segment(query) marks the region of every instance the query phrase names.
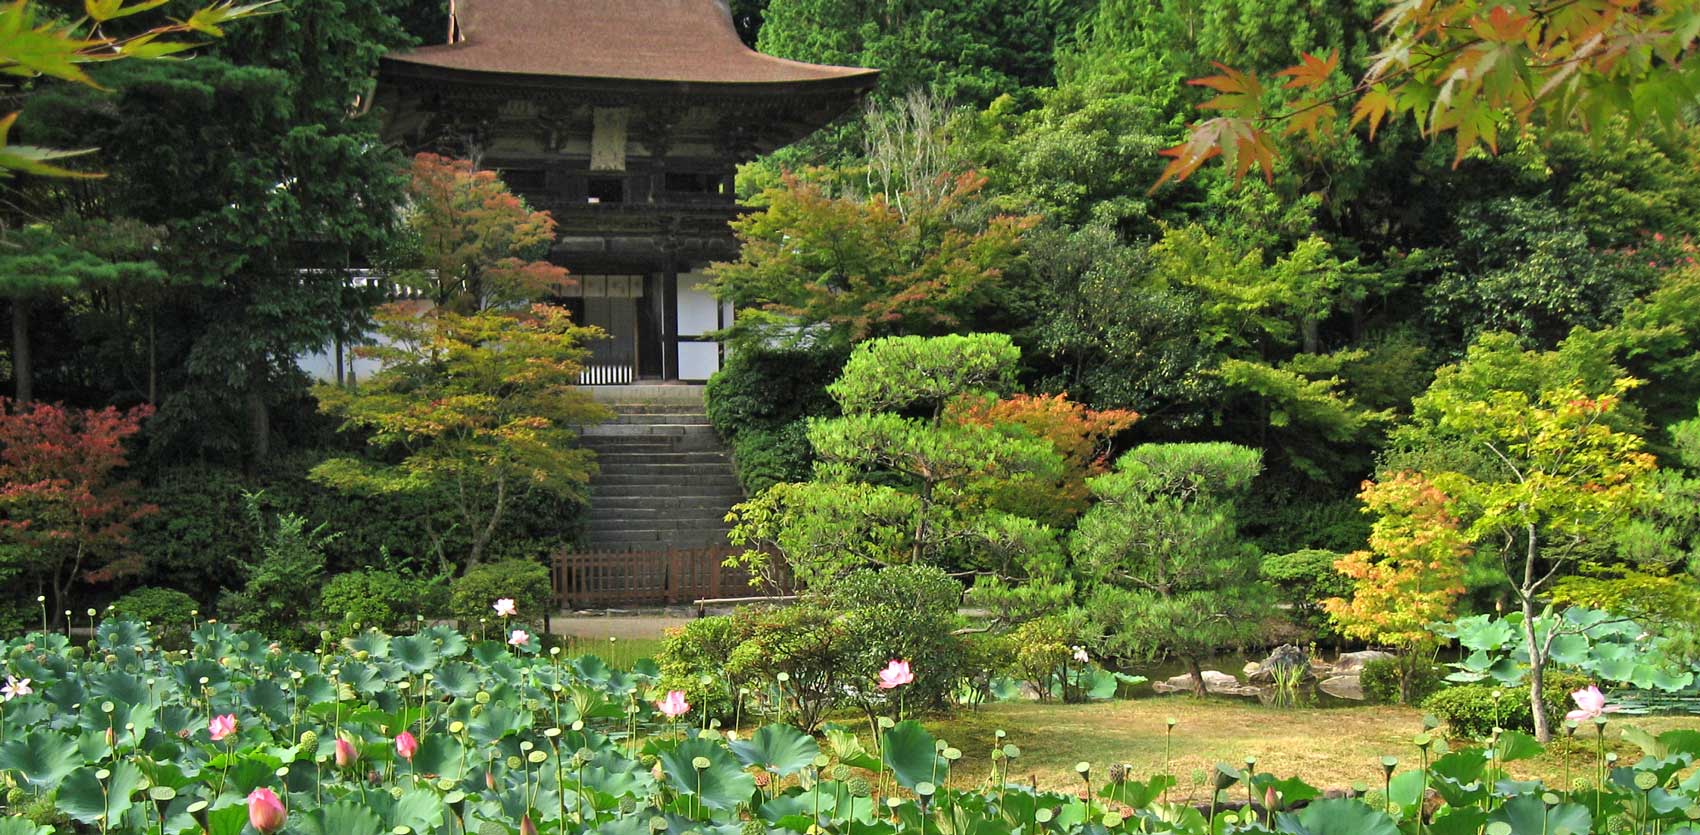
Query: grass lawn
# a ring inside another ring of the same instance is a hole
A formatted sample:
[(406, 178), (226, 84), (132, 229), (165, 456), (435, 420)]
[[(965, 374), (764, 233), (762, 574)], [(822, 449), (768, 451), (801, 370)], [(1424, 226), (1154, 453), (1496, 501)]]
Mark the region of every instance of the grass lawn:
[[(1098, 781), (1110, 762), (1129, 762), (1140, 779), (1163, 770), (1166, 719), (1176, 718), (1171, 772), (1177, 776), (1182, 800), (1189, 791), (1204, 799), (1208, 794), (1194, 785), (1193, 772), (1206, 772), (1220, 761), (1243, 767), (1245, 756), (1257, 757), (1256, 769), (1284, 777), (1296, 775), (1321, 788), (1346, 788), (1359, 781), (1379, 789), (1383, 777), (1379, 758), (1390, 754), (1414, 765), (1420, 754), (1410, 739), (1422, 730), (1422, 713), (1415, 709), (1390, 706), (1364, 706), (1318, 709), (1276, 709), (1247, 701), (1177, 696), (1079, 705), (1000, 703), (928, 723), (929, 731), (964, 751), (957, 778), (978, 782), (986, 776), (995, 731), (1001, 728), (1022, 751), (1011, 772), (1019, 780), (1036, 779), (1041, 788), (1074, 789), (1081, 785), (1073, 767), (1082, 760), (1092, 763)], [(1596, 755), (1591, 727), (1573, 742), (1558, 741), (1538, 760), (1513, 764), (1514, 775), (1562, 781), (1566, 756), (1574, 776), (1591, 774)], [(1607, 746), (1623, 757), (1639, 757), (1639, 750), (1617, 738), (1614, 728), (1633, 723), (1653, 733), (1679, 728), (1700, 728), (1700, 716), (1626, 717), (1607, 726)], [(1468, 743), (1455, 739), (1454, 748)]]

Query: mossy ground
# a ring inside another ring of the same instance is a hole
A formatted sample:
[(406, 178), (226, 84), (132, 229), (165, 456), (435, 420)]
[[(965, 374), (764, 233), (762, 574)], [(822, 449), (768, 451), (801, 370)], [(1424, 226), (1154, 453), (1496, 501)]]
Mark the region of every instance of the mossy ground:
[[(1247, 756), (1257, 757), (1256, 769), (1282, 776), (1297, 776), (1322, 788), (1347, 788), (1357, 781), (1379, 789), (1382, 779), (1381, 757), (1391, 755), (1415, 766), (1420, 754), (1411, 739), (1423, 729), (1423, 713), (1417, 709), (1392, 706), (1362, 706), (1320, 709), (1281, 709), (1238, 700), (1175, 696), (1079, 705), (1000, 703), (926, 722), (930, 731), (964, 752), (953, 782), (985, 780), (995, 731), (1002, 729), (1022, 753), (1010, 772), (1019, 781), (1036, 780), (1041, 789), (1079, 788), (1075, 764), (1087, 760), (1099, 778), (1111, 762), (1127, 762), (1140, 780), (1164, 769), (1166, 719), (1175, 718), (1170, 771), (1179, 778), (1178, 793), (1207, 796), (1193, 781), (1194, 772), (1207, 773), (1218, 762), (1242, 767)], [(1562, 782), (1568, 759), (1572, 780), (1591, 777), (1597, 754), (1591, 725), (1574, 740), (1557, 740), (1540, 759), (1512, 764), (1513, 775)], [(1632, 724), (1654, 733), (1679, 728), (1700, 729), (1700, 717), (1688, 716), (1615, 717), (1606, 730), (1607, 748), (1632, 761), (1640, 751), (1618, 737), (1618, 728)], [(1454, 747), (1470, 744), (1470, 740), (1451, 740)]]

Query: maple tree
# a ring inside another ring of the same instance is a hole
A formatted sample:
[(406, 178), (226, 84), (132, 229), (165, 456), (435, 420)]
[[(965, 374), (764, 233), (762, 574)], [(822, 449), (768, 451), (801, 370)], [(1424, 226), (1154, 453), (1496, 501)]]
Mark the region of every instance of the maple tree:
[(1556, 581), (1574, 572), (1625, 525), (1644, 497), (1645, 478), (1657, 469), (1640, 436), (1614, 427), (1613, 419), (1636, 380), (1621, 377), (1601, 393), (1591, 393), (1579, 383), (1553, 385), (1532, 396), (1528, 391), (1496, 389), (1479, 398), (1438, 386), (1425, 395), (1425, 407), (1439, 411), (1438, 426), (1486, 452), (1493, 466), (1480, 474), (1451, 471), (1428, 474), (1435, 486), (1453, 498), (1451, 509), (1462, 521), (1466, 541), (1497, 553), (1522, 616), (1521, 628), (1529, 661), (1530, 702), (1537, 738), (1550, 739), (1551, 725), (1543, 704), (1544, 673), (1556, 631), (1537, 632), (1537, 620)]
[(951, 404), (948, 419), (955, 422), (1000, 429), (1009, 433), (1039, 438), (1050, 443), (1063, 460), (1060, 475), (1054, 482), (1024, 481), (1000, 482), (991, 492), (996, 503), (1005, 510), (1018, 511), (1054, 526), (1065, 526), (1085, 511), (1088, 503), (1087, 479), (1109, 471), (1109, 444), (1116, 434), (1133, 425), (1140, 417), (1135, 411), (1123, 409), (1095, 410), (1060, 393), (1052, 395), (1017, 394), (1000, 400), (964, 399)]
[[(311, 471), (313, 480), (351, 492), (418, 495), (447, 505), (471, 536), (462, 567), (478, 565), (519, 493), (537, 489), (562, 498), (579, 498), (595, 468), (594, 453), (574, 444), (578, 427), (607, 420), (609, 412), (576, 386), (587, 352), (582, 343), (601, 332), (574, 324), (564, 309), (540, 303), (520, 312), (490, 311), (462, 314), (438, 307), (422, 311), (419, 304), (391, 303), (377, 313), (381, 343), (357, 349), (357, 354), (379, 360), (381, 368), (354, 390), (325, 384), (314, 389), (322, 411), (343, 419), (343, 430), (365, 431), (372, 456), (327, 459)], [(446, 572), (454, 565), (445, 548), (445, 532), (428, 513), (422, 519), (424, 531)]]
[(522, 198), (512, 193), (495, 171), (474, 169), (472, 162), (423, 153), (412, 158), (404, 223), (415, 251), (403, 257), (409, 262), (400, 275), (402, 282), (419, 290), (433, 303), (465, 313), (514, 302), (532, 300), (566, 282), (567, 270), (543, 259), (557, 226), (548, 212), (531, 210)]
[(59, 611), (75, 582), (103, 582), (141, 569), (141, 558), (126, 551), (133, 524), (156, 509), (135, 499), (135, 485), (116, 476), (128, 464), (125, 441), (137, 433), (153, 407), (78, 409), (45, 403), (21, 404), (0, 399), (0, 550), (0, 565), (24, 576)]
[(840, 347), (878, 336), (948, 331), (960, 325), (997, 284), (1006, 265), (1018, 255), (1023, 233), (1037, 223), (1037, 218), (996, 215), (987, 220), (976, 220), (985, 178), (972, 173), (939, 175), (942, 186), (926, 197), (910, 192), (908, 202), (894, 201), (879, 193), (865, 198), (831, 193), (815, 171), (808, 178), (788, 174), (782, 185), (762, 192), (766, 207), (731, 223), (741, 245), (738, 261), (713, 265), (716, 294), (741, 308), (731, 335), (750, 344), (817, 340)]
[(1497, 152), (1501, 133), (1539, 122), (1556, 127), (1597, 128), (1618, 119), (1672, 129), (1684, 122), (1693, 99), (1694, 65), (1688, 60), (1700, 30), (1700, 2), (1685, 0), (1643, 4), (1596, 0), (1515, 0), (1499, 3), (1470, 0), (1391, 0), (1377, 23), (1383, 46), (1357, 80), (1343, 81), (1338, 49), (1325, 55), (1303, 54), (1299, 63), (1266, 78), (1216, 62), (1217, 74), (1188, 81), (1218, 93), (1198, 107), (1218, 114), (1192, 124), (1185, 141), (1161, 152), (1171, 160), (1155, 185), (1188, 177), (1207, 161), (1221, 156), (1237, 180), (1255, 166), (1272, 180), (1278, 134), (1321, 140), (1340, 128), (1340, 108), (1350, 102), (1349, 127), (1365, 126), (1372, 141), (1378, 129), (1392, 120), (1409, 117), (1426, 138), (1451, 132), (1456, 140), (1455, 164), (1477, 146)]
[(1450, 510), (1450, 498), (1420, 474), (1402, 471), (1375, 482), (1366, 482), (1360, 496), (1366, 513), (1377, 514), (1368, 542), (1371, 550), (1354, 552), (1336, 560), (1334, 568), (1354, 583), (1351, 598), (1333, 597), (1322, 602), (1325, 610), (1347, 637), (1399, 648), (1400, 702), (1408, 701), (1413, 671), (1431, 658), (1440, 641), (1429, 625), (1452, 618), (1464, 589), (1464, 561), (1470, 550), (1457, 517)]

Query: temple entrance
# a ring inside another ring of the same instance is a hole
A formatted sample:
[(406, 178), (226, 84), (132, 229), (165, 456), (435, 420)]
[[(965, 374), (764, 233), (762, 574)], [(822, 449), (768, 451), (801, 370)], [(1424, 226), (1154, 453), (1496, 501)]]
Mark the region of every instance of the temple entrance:
[(632, 275), (581, 275), (563, 294), (562, 302), (571, 312), (576, 323), (601, 328), (606, 334), (606, 338), (592, 340), (586, 346), (590, 351), (580, 378), (580, 385), (623, 385), (635, 382), (641, 358), (639, 322), (639, 310), (643, 295), (644, 276)]

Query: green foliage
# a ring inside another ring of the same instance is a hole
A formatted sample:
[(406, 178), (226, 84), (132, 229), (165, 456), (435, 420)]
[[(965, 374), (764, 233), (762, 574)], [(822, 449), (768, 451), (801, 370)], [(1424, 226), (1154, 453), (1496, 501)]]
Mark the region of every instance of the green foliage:
[(324, 544), (336, 537), (323, 524), (310, 528), (308, 519), (294, 514), (280, 515), (268, 525), (257, 494), (247, 494), (245, 498), (250, 523), (255, 530), (258, 546), (252, 566), (240, 591), (225, 592), (219, 599), (219, 610), (224, 619), (245, 630), (264, 631), (296, 645), (307, 643), (307, 620), (317, 609), (325, 562)]
[(805, 481), (810, 477), (813, 451), (808, 438), (808, 425), (806, 420), (799, 419), (775, 429), (748, 428), (739, 432), (732, 444), (734, 460), (739, 480), (746, 494), (756, 495), (776, 484)]
[(736, 469), (746, 494), (754, 496), (776, 483), (806, 481), (813, 455), (807, 441), (804, 418), (837, 414), (837, 407), (824, 389), (838, 374), (844, 359), (840, 353), (805, 348), (789, 349), (751, 349), (733, 352), (707, 383), (705, 395), (706, 411), (717, 432), (732, 444)]
[(766, 710), (811, 732), (827, 712), (844, 701), (844, 686), (867, 686), (872, 682), (856, 677), (850, 661), (857, 648), (851, 644), (839, 613), (813, 600), (782, 607), (743, 607), (733, 617), (740, 642), (718, 662), (729, 687), (750, 687), (757, 701), (746, 710)]
[[(1445, 667), (1424, 658), (1407, 665), (1400, 659), (1377, 659), (1364, 664), (1360, 672), (1360, 682), (1367, 700), (1374, 702), (1424, 704), (1431, 695), (1447, 686), (1445, 679), (1447, 672)], [(1402, 685), (1407, 696), (1401, 699)]]
[(396, 634), (412, 633), (421, 627), (420, 618), (435, 619), (446, 614), (448, 598), (446, 578), (424, 576), (400, 566), (380, 569), (354, 571), (336, 575), (324, 583), (319, 599), (318, 619), (338, 635), (354, 635), (365, 629), (375, 629)]
[(191, 597), (177, 590), (143, 586), (126, 593), (111, 604), (115, 616), (149, 626), (155, 642), (165, 649), (180, 649), (188, 645), (188, 632), (196, 620), (191, 613), (198, 610), (199, 604)]
[(1331, 551), (1308, 549), (1286, 554), (1269, 554), (1264, 556), (1259, 569), (1259, 576), (1274, 589), (1277, 597), (1295, 623), (1310, 630), (1318, 637), (1331, 637), (1335, 634), (1327, 614), (1320, 602), (1328, 598), (1349, 596), (1353, 590), (1351, 581), (1334, 569), (1334, 564), (1341, 555)]
[[(510, 497), (534, 491), (561, 499), (578, 499), (595, 468), (593, 453), (574, 444), (578, 427), (605, 419), (609, 412), (576, 386), (591, 329), (574, 325), (565, 309), (538, 304), (523, 312), (487, 311), (463, 316), (440, 308), (417, 317), (404, 306), (391, 305), (382, 316), (386, 344), (369, 350), (384, 366), (355, 390), (322, 385), (316, 390), (322, 410), (345, 419), (344, 429), (367, 431), (372, 456), (328, 459), (312, 469), (313, 479), (352, 493), (416, 495), (441, 503), (471, 535), (463, 566), (478, 565), (508, 515)], [(424, 534), (436, 550), (441, 571), (454, 565), (445, 550), (444, 535), (431, 515), (424, 516)]]
[(1239, 538), (1234, 504), (1260, 469), (1260, 455), (1254, 450), (1221, 443), (1142, 445), (1118, 458), (1114, 472), (1088, 482), (1099, 503), (1084, 515), (1070, 541), (1078, 574), (1088, 583), (1088, 610), (1103, 633), (1097, 642), (1101, 654), (1118, 658), (1155, 658), (1174, 653), (1195, 666), (1199, 658), (1250, 639), (1269, 610), (1266, 591), (1257, 580), (1257, 551)]
[(947, 420), (947, 406), (963, 397), (985, 398), (1005, 391), (1013, 384), (1019, 352), (1003, 334), (971, 334), (940, 337), (888, 337), (864, 343), (854, 349), (840, 379), (827, 388), (844, 413), (842, 417), (812, 419), (808, 425), (809, 442), (821, 460), (815, 482), (776, 486), (735, 508), (731, 542), (752, 548), (738, 559), (762, 571), (774, 553), (785, 559), (798, 579), (814, 586), (861, 567), (923, 562), (941, 565), (1003, 563), (1052, 548), (1050, 530), (1023, 517), (987, 509), (981, 500), (1015, 482), (1054, 484), (1060, 477), (1062, 460), (1049, 441), (1002, 432), (993, 426)]
[(731, 223), (740, 243), (738, 260), (713, 266), (715, 293), (742, 311), (727, 335), (740, 350), (760, 346), (811, 344), (838, 351), (868, 338), (915, 333), (946, 333), (964, 328), (973, 315), (992, 306), (1005, 270), (1018, 254), (1022, 234), (1035, 220), (981, 211), (978, 195), (984, 179), (967, 174), (943, 180), (950, 188), (929, 194), (909, 189), (900, 196), (876, 195), (867, 199), (832, 195), (823, 183), (788, 176), (781, 187), (768, 188), (760, 197), (765, 206)]
[[(1531, 732), (1535, 729), (1527, 694), (1521, 690), (1493, 684), (1465, 684), (1445, 687), (1422, 701), (1422, 708), (1444, 721), (1453, 735), (1475, 739), (1490, 737), (1495, 728)], [(1570, 692), (1585, 687), (1589, 683), (1586, 678), (1575, 674), (1558, 673), (1550, 675), (1543, 695), (1546, 713), (1550, 716), (1560, 716), (1570, 708)]]
[[(953, 633), (963, 624), (957, 612), (963, 594), (962, 584), (935, 566), (907, 565), (854, 572), (834, 582), (823, 594), (826, 607), (843, 612), (842, 624), (851, 654), (847, 660), (846, 679), (852, 682), (871, 682), (892, 658), (907, 661), (918, 674), (914, 682), (903, 689), (906, 709), (941, 709), (947, 706), (958, 681), (973, 672), (968, 666), (962, 639)], [(870, 688), (858, 685), (866, 693)]]
[(557, 608), (548, 567), (534, 560), (509, 559), (470, 567), (450, 584), (449, 613), (468, 629), (482, 618), (496, 623), (498, 619), (492, 608), (497, 599), (513, 598), (517, 609), (516, 623), (540, 625), (548, 612)]
[(732, 716), (738, 701), (737, 694), (738, 686), (729, 686), (721, 680), (723, 665), (742, 640), (739, 629), (740, 623), (731, 616), (710, 616), (694, 619), (681, 626), (669, 629), (655, 658), (661, 675), (661, 685), (668, 690), (680, 690), (686, 694), (687, 701), (708, 715), (724, 719)]

